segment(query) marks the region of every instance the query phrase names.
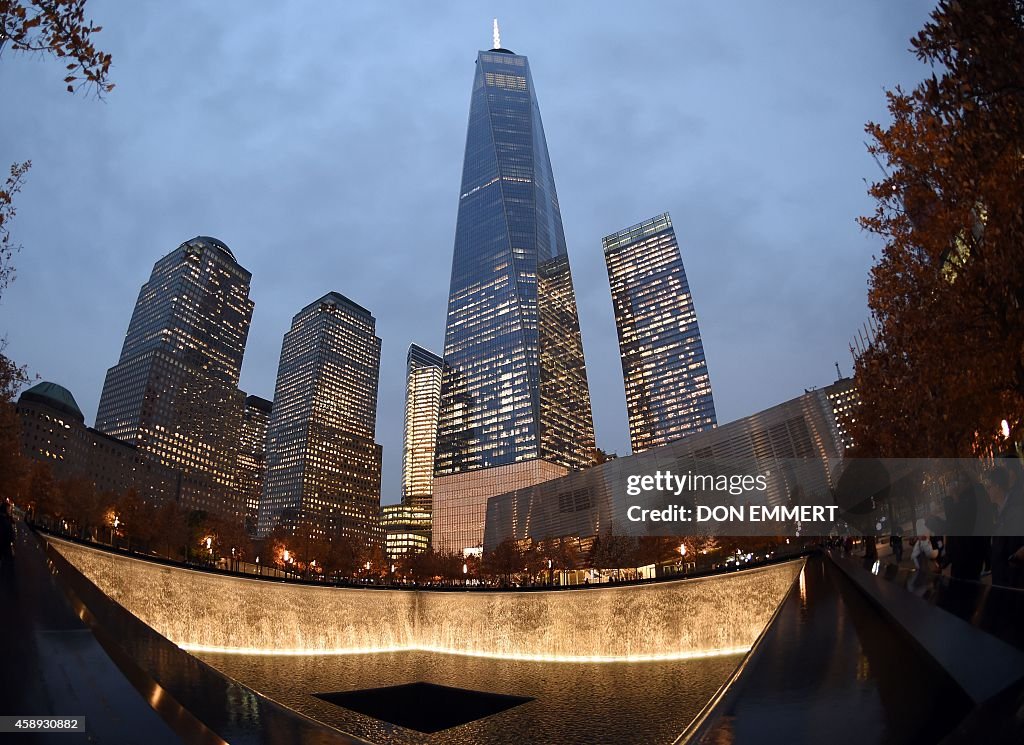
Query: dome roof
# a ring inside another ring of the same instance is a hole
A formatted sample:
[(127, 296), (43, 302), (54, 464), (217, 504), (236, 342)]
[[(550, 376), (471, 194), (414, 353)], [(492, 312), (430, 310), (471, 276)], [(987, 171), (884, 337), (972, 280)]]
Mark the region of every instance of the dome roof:
[(23, 392), (18, 401), (33, 402), (48, 406), (76, 419), (84, 424), (84, 416), (70, 391), (60, 385), (50, 382), (42, 382)]
[(216, 238), (208, 236), (196, 236), (196, 237), (181, 244), (182, 246), (205, 245), (215, 248), (224, 253), (233, 261), (237, 263), (237, 260), (230, 248), (223, 242)]

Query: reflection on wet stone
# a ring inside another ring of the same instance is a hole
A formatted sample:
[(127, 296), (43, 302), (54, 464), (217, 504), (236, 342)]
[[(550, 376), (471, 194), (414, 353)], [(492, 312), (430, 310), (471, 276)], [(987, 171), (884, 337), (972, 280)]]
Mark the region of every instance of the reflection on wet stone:
[[(622, 743), (667, 744), (673, 742), (735, 668), (742, 655), (677, 661), (634, 663), (549, 663), (411, 652), (368, 655), (334, 656), (273, 656), (201, 653), (202, 660), (263, 694), (315, 720), (379, 745), (482, 745), (495, 742), (534, 743)], [(419, 682), (533, 698), (521, 705), (429, 735), (322, 700), (314, 694), (325, 691), (345, 692)]]

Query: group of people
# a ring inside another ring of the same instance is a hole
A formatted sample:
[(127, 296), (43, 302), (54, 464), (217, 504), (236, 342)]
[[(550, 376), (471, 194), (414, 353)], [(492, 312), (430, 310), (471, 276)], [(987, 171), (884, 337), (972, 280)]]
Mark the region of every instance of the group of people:
[[(986, 570), (991, 571), (991, 584), (1024, 589), (1024, 535), (1018, 535), (1024, 525), (1024, 478), (1018, 469), (998, 464), (986, 475), (986, 484), (971, 483), (961, 486), (945, 503), (947, 535), (920, 528), (911, 552), (911, 560), (919, 575), (926, 575), (949, 568), (951, 577), (955, 579), (978, 581)], [(890, 540), (896, 561), (902, 560), (902, 538), (894, 534)]]

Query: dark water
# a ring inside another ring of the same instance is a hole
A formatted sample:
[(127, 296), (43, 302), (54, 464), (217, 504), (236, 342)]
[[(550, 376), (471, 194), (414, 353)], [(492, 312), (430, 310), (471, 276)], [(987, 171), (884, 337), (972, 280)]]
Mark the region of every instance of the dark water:
[[(516, 661), (419, 652), (337, 656), (251, 656), (203, 653), (200, 658), (253, 689), (316, 720), (375, 743), (393, 745), (424, 743), (431, 745), (476, 745), (484, 743), (671, 743), (691, 721), (738, 664), (740, 656), (646, 663), (551, 663)], [(498, 714), (428, 735), (378, 720), (315, 698), (313, 694), (399, 685), (420, 681), (535, 699)]]

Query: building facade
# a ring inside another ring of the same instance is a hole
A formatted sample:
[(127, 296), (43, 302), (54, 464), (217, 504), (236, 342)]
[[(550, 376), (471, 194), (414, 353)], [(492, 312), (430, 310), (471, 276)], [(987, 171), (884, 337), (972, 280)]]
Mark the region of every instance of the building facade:
[(409, 349), (407, 360), (407, 377), (403, 442), (402, 475), (402, 504), (429, 515), (431, 508), (442, 380), (444, 364), (442, 359), (425, 348), (412, 344)]
[(50, 382), (42, 382), (24, 391), (19, 397), (16, 407), (20, 425), (22, 453), (28, 458), (45, 463), (57, 481), (81, 477), (91, 483), (97, 491), (121, 496), (132, 489), (151, 504), (158, 505), (177, 497), (181, 472), (163, 466), (142, 452), (133, 444), (122, 441), (86, 426), (84, 416), (71, 393), (66, 388)]
[[(479, 501), (483, 483), (501, 484), (497, 475), (485, 476), (473, 472), (520, 465), (521, 477), (540, 476), (549, 469), (521, 464), (542, 459), (554, 469), (581, 469), (593, 464), (595, 455), (593, 421), (575, 298), (556, 190), (528, 58), (500, 48), (478, 53), (472, 92), (456, 230), (444, 349), (445, 368), (441, 396), (433, 507), (435, 545), (455, 550), (482, 543), (484, 504)], [(448, 499), (477, 501), (471, 511), (480, 517), (475, 529), (457, 540), (446, 532), (452, 524), (445, 520)]]
[(269, 419), (272, 409), (272, 402), (257, 396), (249, 395), (245, 399), (237, 466), (237, 486), (245, 506), (245, 522), (247, 531), (251, 533), (255, 532), (258, 515), (259, 504), (262, 494), (266, 464), (266, 442)]
[(375, 319), (370, 312), (339, 293), (331, 292), (302, 309), (294, 318), (283, 342), (273, 404), (268, 427), (264, 491), (259, 507), (257, 535), (267, 535), (278, 523), (294, 534), (302, 533), (314, 538), (344, 536), (364, 544), (381, 545), (380, 511), (381, 447), (374, 442), (381, 343), (375, 332)]
[(852, 378), (839, 378), (836, 382), (825, 389), (827, 398), (835, 421), (838, 436), (843, 445), (844, 452), (850, 450), (855, 444), (851, 434), (851, 427), (856, 420), (861, 402), (858, 391)]
[[(767, 490), (758, 497), (770, 506), (787, 504), (801, 493), (805, 499), (829, 497), (835, 485), (836, 466), (843, 458), (845, 447), (832, 402), (835, 396), (850, 390), (849, 378), (822, 389), (812, 390), (792, 400), (711, 430), (706, 430), (630, 456), (614, 459), (593, 468), (490, 498), (487, 504), (484, 550), (491, 550), (505, 539), (540, 541), (569, 536), (585, 538), (608, 533), (626, 534), (639, 529), (626, 518), (626, 508), (643, 497), (628, 497), (627, 480), (634, 476), (667, 471), (678, 475), (690, 473), (767, 473)], [(640, 524), (645, 528), (663, 523)], [(710, 530), (707, 526), (690, 530)]]
[(163, 466), (183, 472), (183, 485), (179, 495), (182, 507), (241, 518), (244, 508), (236, 483), (237, 454), (245, 396), (237, 387), (253, 306), (249, 293), (251, 274), (239, 265), (228, 246), (214, 238), (201, 236), (184, 243), (158, 261), (138, 297), (118, 363), (107, 371), (97, 415), (96, 429), (133, 445)]
[(385, 540), (385, 551), (389, 559), (397, 560), (410, 555), (425, 552), (430, 546), (431, 516), (429, 512), (409, 505), (399, 504), (381, 507), (382, 515), (381, 519)]
[(695, 309), (671, 219), (667, 212), (603, 238), (603, 247), (613, 303), (625, 389), (632, 450), (637, 453), (716, 426), (717, 422), (710, 381)]

